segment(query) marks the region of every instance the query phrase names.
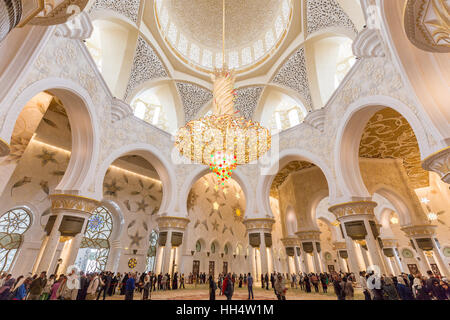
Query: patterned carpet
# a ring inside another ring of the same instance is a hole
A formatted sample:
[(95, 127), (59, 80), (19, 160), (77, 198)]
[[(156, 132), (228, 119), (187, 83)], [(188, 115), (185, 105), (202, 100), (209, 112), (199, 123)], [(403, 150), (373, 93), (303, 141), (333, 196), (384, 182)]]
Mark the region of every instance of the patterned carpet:
[[(151, 300), (209, 300), (209, 295), (208, 290), (206, 285), (198, 285), (195, 289), (193, 285), (186, 285), (186, 289), (173, 290), (152, 292)], [(332, 288), (330, 288), (328, 293), (307, 293), (299, 289), (290, 288), (287, 292), (287, 300), (337, 300), (336, 296)], [(274, 289), (265, 290), (258, 288), (254, 288), (254, 292), (255, 300), (277, 300), (273, 290)], [(236, 288), (233, 296), (233, 300), (247, 300), (248, 297), (247, 288)], [(355, 289), (355, 300), (363, 300), (363, 295), (361, 290)], [(115, 295), (106, 299), (110, 300), (123, 300), (125, 296)], [(226, 298), (217, 294), (220, 291), (216, 291), (216, 300), (226, 300)], [(134, 296), (134, 300), (141, 300), (142, 298), (141, 294), (137, 292)]]

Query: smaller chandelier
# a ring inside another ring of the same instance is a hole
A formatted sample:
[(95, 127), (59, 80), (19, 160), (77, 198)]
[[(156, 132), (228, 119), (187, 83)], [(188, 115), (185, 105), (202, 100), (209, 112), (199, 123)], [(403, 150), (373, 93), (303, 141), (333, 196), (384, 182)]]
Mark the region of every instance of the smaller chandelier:
[(220, 151), (218, 151), (213, 155), (211, 155), (211, 161), (209, 165), (211, 171), (217, 175), (218, 181), (223, 186), (228, 179), (230, 178), (233, 171), (237, 166), (236, 156)]
[(430, 212), (427, 214), (429, 221), (436, 221), (438, 219), (438, 215), (437, 214), (433, 212)]

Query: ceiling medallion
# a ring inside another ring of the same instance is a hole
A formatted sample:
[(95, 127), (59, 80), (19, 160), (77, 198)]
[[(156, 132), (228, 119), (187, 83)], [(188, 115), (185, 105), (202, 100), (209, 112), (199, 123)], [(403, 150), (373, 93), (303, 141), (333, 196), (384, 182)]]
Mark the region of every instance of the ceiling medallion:
[[(207, 165), (217, 178), (218, 185), (224, 186), (238, 165), (242, 165), (254, 162), (266, 153), (271, 147), (271, 135), (269, 130), (255, 122), (238, 115), (234, 108), (234, 104), (236, 97), (234, 69), (229, 71), (223, 57), (223, 69), (216, 69), (211, 77), (214, 84), (213, 97), (214, 111), (212, 115), (188, 122), (185, 126), (179, 129), (176, 138), (175, 144), (181, 155), (195, 163)], [(225, 0), (223, 0), (223, 53), (225, 49)]]

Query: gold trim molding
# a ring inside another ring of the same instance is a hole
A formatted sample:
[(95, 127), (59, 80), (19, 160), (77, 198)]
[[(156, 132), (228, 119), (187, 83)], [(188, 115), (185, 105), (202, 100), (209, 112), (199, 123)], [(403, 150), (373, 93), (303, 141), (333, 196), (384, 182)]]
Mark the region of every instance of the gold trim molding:
[(335, 215), (337, 219), (347, 216), (360, 215), (367, 215), (374, 216), (374, 209), (377, 205), (377, 203), (372, 201), (356, 201), (354, 202), (349, 202), (335, 205), (330, 207), (328, 210)]
[(308, 231), (300, 231), (295, 233), (300, 241), (320, 241), (320, 236), (321, 232), (317, 230), (312, 230)]
[(74, 211), (91, 214), (100, 206), (100, 202), (94, 199), (89, 198), (75, 195), (63, 194), (53, 194), (49, 196), (52, 203), (51, 207), (52, 211), (63, 211), (67, 210)]
[(190, 221), (188, 218), (179, 217), (165, 216), (161, 216), (156, 219), (157, 224), (160, 229), (178, 229), (185, 230)]
[(10, 145), (4, 140), (0, 138), (0, 157), (3, 157), (9, 155), (10, 151)]
[(445, 183), (450, 184), (450, 147), (447, 147), (431, 155), (422, 161), (422, 166), (425, 170), (434, 172), (438, 174)]
[(275, 220), (271, 218), (257, 218), (255, 219), (247, 219), (243, 221), (244, 225), (246, 226), (247, 230), (264, 229), (270, 232), (272, 231), (273, 224), (275, 223)]
[(408, 237), (427, 236), (434, 236), (436, 233), (437, 226), (433, 225), (414, 225), (410, 226), (402, 227), (401, 229)]
[(335, 241), (337, 242), (333, 242), (333, 249), (336, 250), (344, 250), (348, 249), (346, 247), (346, 242), (339, 242)]
[(301, 243), (299, 239), (296, 237), (289, 237), (287, 238), (281, 239), (281, 241), (286, 248), (289, 247), (300, 247)]
[(384, 248), (394, 248), (398, 246), (398, 241), (395, 239), (381, 239), (382, 243)]

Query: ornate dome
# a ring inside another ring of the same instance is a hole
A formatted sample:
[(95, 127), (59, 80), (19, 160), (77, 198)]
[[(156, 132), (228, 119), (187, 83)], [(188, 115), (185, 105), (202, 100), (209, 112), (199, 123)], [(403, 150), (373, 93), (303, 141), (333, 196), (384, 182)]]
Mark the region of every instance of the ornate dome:
[[(155, 14), (161, 34), (169, 46), (180, 59), (187, 63), (204, 71), (211, 70), (215, 67), (220, 67), (222, 63), (222, 0), (200, 0), (184, 1), (168, 0), (164, 1), (158, 0), (155, 4)], [(291, 16), (291, 0), (226, 0), (226, 45), (225, 60), (229, 66), (239, 71), (249, 69), (265, 59), (280, 45), (290, 24)]]

